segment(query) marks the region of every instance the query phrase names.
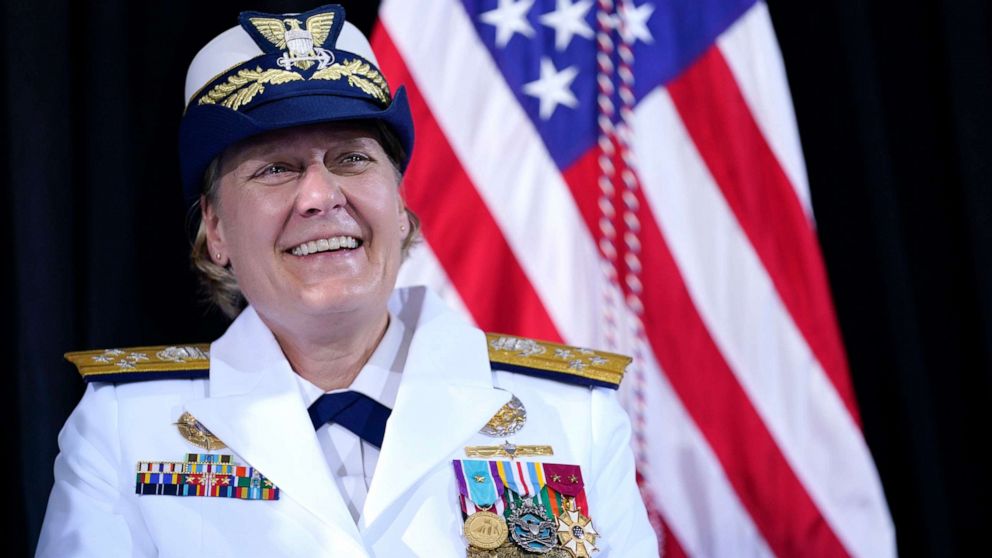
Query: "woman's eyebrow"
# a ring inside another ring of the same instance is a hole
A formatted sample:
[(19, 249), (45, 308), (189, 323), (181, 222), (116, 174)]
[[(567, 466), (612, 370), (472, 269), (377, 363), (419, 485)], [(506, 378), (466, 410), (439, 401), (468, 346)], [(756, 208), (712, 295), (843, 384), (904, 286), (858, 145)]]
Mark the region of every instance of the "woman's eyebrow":
[(297, 142), (288, 143), (277, 140), (246, 146), (243, 151), (245, 159), (272, 157), (284, 153), (288, 153), (300, 149), (308, 151), (318, 143), (322, 144), (329, 151), (358, 147), (367, 148), (374, 146), (377, 142), (376, 138), (371, 136), (359, 136), (343, 138), (327, 138), (322, 142), (314, 142), (314, 145), (293, 145)]
[(340, 141), (339, 145), (347, 147), (347, 146), (356, 145), (364, 147), (374, 146), (377, 142), (375, 138), (370, 136), (361, 136), (357, 137), (349, 138)]

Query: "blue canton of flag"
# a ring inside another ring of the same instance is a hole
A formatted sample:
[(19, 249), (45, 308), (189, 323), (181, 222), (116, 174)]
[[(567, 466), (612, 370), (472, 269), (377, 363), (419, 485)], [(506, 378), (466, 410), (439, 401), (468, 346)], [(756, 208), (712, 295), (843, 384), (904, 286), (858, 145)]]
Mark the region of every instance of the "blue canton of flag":
[[(558, 168), (564, 170), (595, 145), (597, 136), (597, 50), (596, 33), (600, 26), (593, 0), (516, 0), (462, 1), (483, 41), (513, 92), (539, 132)], [(614, 41), (623, 40), (619, 35), (621, 26), (633, 46), (634, 64), (634, 94), (637, 100), (679, 74), (711, 45), (716, 37), (752, 5), (756, 0), (715, 0), (639, 1), (623, 0), (618, 3), (616, 12), (605, 17)], [(615, 49), (608, 55), (614, 65), (620, 63)], [(618, 107), (620, 102), (615, 92), (611, 99)], [(613, 111), (614, 123), (620, 119), (619, 111)]]

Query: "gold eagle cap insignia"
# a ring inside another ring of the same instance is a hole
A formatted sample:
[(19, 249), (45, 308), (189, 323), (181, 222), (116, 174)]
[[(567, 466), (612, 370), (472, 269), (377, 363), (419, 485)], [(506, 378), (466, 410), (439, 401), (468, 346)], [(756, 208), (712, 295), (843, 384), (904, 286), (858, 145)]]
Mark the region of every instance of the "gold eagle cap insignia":
[(284, 51), (283, 57), (277, 63), (288, 71), (294, 66), (304, 70), (310, 68), (314, 62), (318, 62), (319, 68), (326, 68), (333, 60), (333, 54), (322, 46), (327, 40), (334, 22), (335, 16), (334, 12), (324, 12), (309, 17), (306, 21), (306, 29), (301, 28), (301, 20), (294, 18), (252, 17), (247, 20), (264, 38), (277, 48)]
[[(283, 19), (264, 17), (253, 17), (248, 20), (259, 33), (278, 49), (283, 50), (287, 48), (287, 33), (300, 30), (301, 21), (292, 17)], [(327, 39), (334, 21), (335, 14), (329, 12), (315, 15), (307, 18), (305, 31), (310, 33), (314, 45), (321, 46)]]

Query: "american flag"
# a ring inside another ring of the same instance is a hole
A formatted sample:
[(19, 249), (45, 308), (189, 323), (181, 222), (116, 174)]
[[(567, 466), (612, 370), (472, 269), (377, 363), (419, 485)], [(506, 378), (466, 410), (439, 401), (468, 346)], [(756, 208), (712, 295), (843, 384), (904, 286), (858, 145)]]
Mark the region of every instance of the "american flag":
[(422, 217), (425, 241), (405, 265), (400, 282), (430, 284), (483, 329), (617, 351), (636, 357), (620, 392), (635, 427), (633, 444), (642, 492), (667, 556), (894, 556), (894, 531), (877, 473), (863, 436), (816, 235), (804, 165), (783, 66), (766, 5), (752, 0), (387, 0), (382, 3), (372, 45), (392, 87), (407, 86), (417, 131), (417, 146), (404, 183), (407, 202)]

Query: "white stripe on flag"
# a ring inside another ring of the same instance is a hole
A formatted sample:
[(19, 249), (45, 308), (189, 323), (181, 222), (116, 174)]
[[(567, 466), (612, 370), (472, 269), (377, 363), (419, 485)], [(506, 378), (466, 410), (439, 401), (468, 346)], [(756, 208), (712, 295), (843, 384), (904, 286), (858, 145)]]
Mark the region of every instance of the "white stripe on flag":
[(646, 196), (667, 241), (695, 305), (718, 347), (798, 478), (846, 547), (857, 556), (885, 556), (879, 535), (891, 527), (876, 471), (861, 433), (825, 373), (814, 358), (753, 249), (692, 142), (666, 90), (659, 89), (641, 101), (636, 111), (634, 144), (640, 163), (639, 173)]
[(792, 101), (780, 52), (775, 37), (767, 7), (763, 2), (758, 2), (717, 39), (717, 43), (762, 133), (794, 188), (797, 198), (812, 222), (813, 217), (806, 170), (797, 127), (795, 121)]

